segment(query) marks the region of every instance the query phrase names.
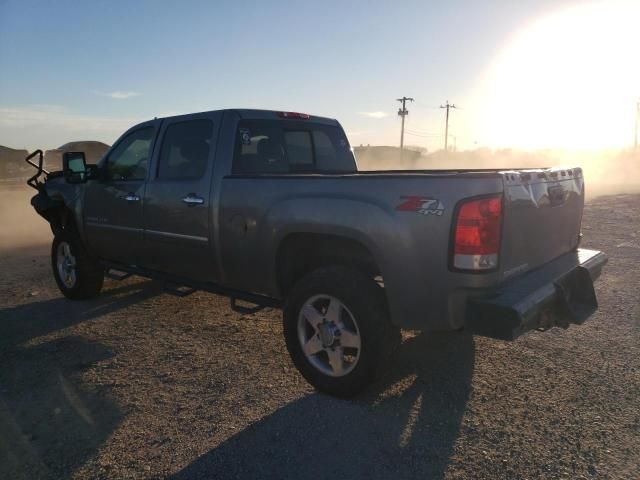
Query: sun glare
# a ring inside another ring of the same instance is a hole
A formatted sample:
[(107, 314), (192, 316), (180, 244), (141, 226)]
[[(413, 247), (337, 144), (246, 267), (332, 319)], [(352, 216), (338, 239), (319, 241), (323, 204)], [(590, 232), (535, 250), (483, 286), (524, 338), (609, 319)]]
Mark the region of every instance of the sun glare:
[(546, 15), (520, 31), (498, 56), (488, 72), (483, 95), (484, 102), (479, 119), (482, 143), (495, 147), (587, 149), (628, 146), (632, 141), (636, 106), (640, 93), (640, 61), (637, 55), (640, 36), (640, 2), (609, 1), (601, 3), (582, 4)]

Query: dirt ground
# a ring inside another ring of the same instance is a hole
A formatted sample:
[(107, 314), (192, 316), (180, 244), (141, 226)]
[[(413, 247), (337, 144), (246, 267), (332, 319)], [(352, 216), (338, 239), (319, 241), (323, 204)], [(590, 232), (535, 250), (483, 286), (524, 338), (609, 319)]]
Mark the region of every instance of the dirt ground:
[(366, 395), (348, 402), (314, 392), (295, 371), (286, 353), (278, 310), (249, 315), (232, 313), (225, 298), (199, 292), (187, 298), (170, 297), (147, 280), (106, 281), (103, 296), (91, 301), (71, 302), (62, 298), (51, 275), (49, 261), (50, 232), (28, 207), (29, 190), (0, 185), (0, 478), (250, 478), (419, 478), (423, 479), (488, 478), (532, 479), (537, 478), (640, 478), (640, 195), (622, 195), (596, 198), (587, 205), (584, 218), (584, 246), (605, 250), (611, 259), (596, 287), (601, 309), (583, 326), (532, 333), (512, 343), (459, 334), (417, 335), (407, 333), (387, 375)]

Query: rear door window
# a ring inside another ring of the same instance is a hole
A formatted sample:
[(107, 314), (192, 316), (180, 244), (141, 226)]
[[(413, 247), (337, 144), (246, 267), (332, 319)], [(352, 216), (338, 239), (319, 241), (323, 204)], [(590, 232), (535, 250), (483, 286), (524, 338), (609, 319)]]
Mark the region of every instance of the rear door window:
[(163, 138), (158, 167), (158, 179), (196, 179), (202, 177), (207, 167), (213, 131), (213, 122), (206, 119), (198, 119), (178, 122), (170, 125), (166, 128)]

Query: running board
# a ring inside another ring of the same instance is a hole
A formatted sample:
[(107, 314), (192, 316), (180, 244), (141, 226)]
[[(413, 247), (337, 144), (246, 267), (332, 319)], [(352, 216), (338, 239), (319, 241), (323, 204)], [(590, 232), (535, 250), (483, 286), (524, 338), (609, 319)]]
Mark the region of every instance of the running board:
[(134, 274), (114, 269), (109, 269), (105, 271), (105, 275), (106, 277), (117, 281), (121, 281), (126, 279), (132, 276)]
[(265, 309), (267, 305), (255, 304), (251, 307), (247, 306), (238, 305), (237, 301), (238, 299), (234, 297), (230, 297), (230, 307), (234, 312), (242, 314), (253, 314)]
[[(122, 279), (127, 278), (132, 275), (136, 275), (154, 280), (160, 282), (167, 293), (183, 297), (191, 294), (198, 290), (225, 296), (231, 298), (231, 307), (233, 310), (243, 314), (254, 313), (266, 307), (275, 308), (282, 308), (282, 302), (275, 298), (264, 295), (229, 288), (210, 282), (202, 282), (143, 268), (136, 266), (119, 264), (114, 262), (104, 261), (101, 262), (108, 276), (111, 269), (120, 272), (124, 272), (124, 276), (119, 276), (115, 279)], [(238, 300), (255, 305), (254, 307), (245, 307), (237, 304)], [(166, 287), (170, 285), (175, 287)]]
[(189, 286), (182, 285), (178, 285), (170, 282), (162, 282), (162, 287), (165, 292), (172, 295), (179, 297), (184, 297), (188, 296), (198, 290), (194, 288)]

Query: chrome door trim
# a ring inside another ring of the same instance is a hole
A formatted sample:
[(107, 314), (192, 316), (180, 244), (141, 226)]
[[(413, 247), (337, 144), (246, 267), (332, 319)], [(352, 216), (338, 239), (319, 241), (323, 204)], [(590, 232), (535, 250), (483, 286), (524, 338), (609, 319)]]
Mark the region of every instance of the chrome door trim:
[(185, 240), (189, 240), (198, 242), (203, 243), (208, 243), (209, 239), (205, 237), (174, 233), (154, 230), (144, 230), (144, 233), (158, 236), (168, 238), (173, 238)]
[(124, 231), (137, 232), (141, 232), (144, 230), (140, 228), (128, 227), (124, 226), (98, 222), (88, 221), (85, 224), (85, 226), (101, 228), (106, 229), (110, 229)]

